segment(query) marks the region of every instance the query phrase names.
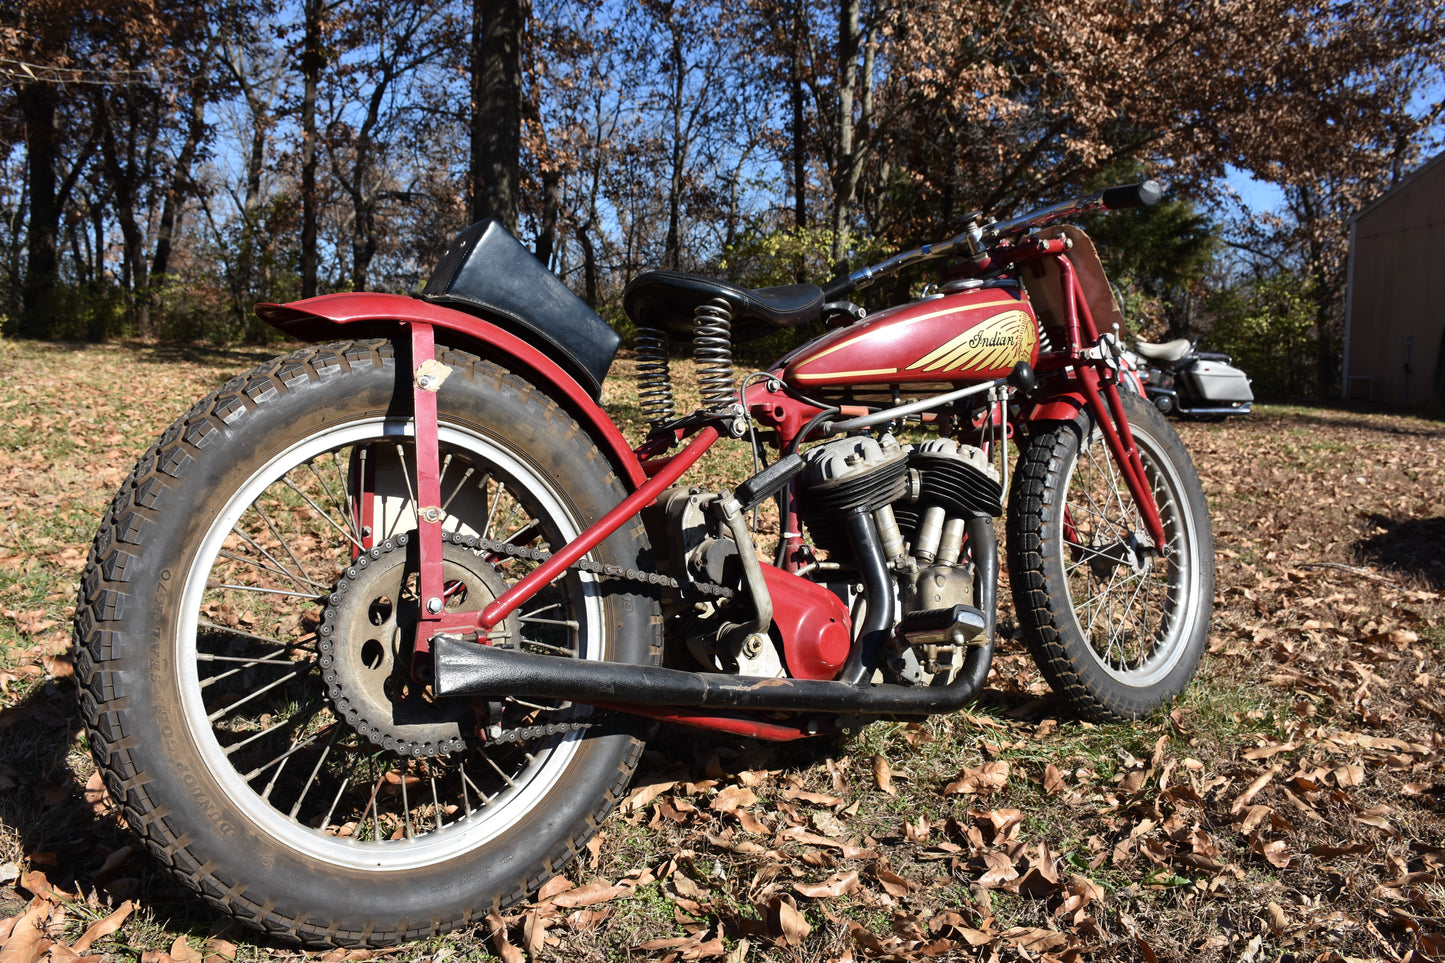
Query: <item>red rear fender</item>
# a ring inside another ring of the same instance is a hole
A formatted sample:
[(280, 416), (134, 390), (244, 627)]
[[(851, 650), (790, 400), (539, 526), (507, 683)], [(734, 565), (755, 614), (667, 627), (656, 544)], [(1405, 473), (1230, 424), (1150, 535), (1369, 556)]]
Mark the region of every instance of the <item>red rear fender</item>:
[(579, 421), (609, 457), (632, 489), (645, 482), (645, 476), (625, 437), (577, 380), (555, 361), (533, 345), (485, 319), (452, 308), (403, 295), (379, 293), (339, 293), (286, 304), (258, 304), (255, 311), (265, 322), (302, 341), (317, 342), (361, 336), (397, 337), (394, 326), (397, 322), (431, 324), (436, 331), (436, 342), (471, 351), (525, 375)]

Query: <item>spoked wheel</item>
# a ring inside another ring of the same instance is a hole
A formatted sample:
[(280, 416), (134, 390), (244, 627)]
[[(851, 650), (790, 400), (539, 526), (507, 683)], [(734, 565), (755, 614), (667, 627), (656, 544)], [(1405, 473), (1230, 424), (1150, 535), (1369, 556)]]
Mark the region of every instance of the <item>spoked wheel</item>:
[[(615, 719), (560, 701), (444, 699), (435, 696), (411, 657), (420, 610), (411, 425), (392, 411), (399, 380), (389, 342), (300, 351), (229, 385), (184, 416), (142, 460), (107, 515), (87, 568), (77, 619), (86, 712), (96, 758), (129, 822), (180, 876), (218, 906), (259, 926), (306, 943), (373, 945), (444, 931), (524, 896), (570, 861), (626, 786), (641, 747)], [(456, 612), (480, 610), (626, 494), (593, 444), (559, 408), (522, 380), (469, 356), (438, 352), (454, 371), (440, 393), (445, 605)], [(658, 633), (655, 602), (627, 582), (604, 579), (581, 566), (554, 582), (493, 630), (490, 641), (562, 658), (654, 662)], [(594, 564), (644, 568), (645, 534), (633, 522), (589, 556)]]
[(1206, 646), (1214, 584), (1214, 557), (1210, 523), (1202, 489), (1188, 453), (1163, 417), (1148, 403), (1124, 393), (1123, 402), (1164, 529), (1165, 544), (1153, 545), (1117, 464), (1087, 409), (1076, 420), (1036, 429), (1024, 443), (1012, 495), (1008, 539), (1010, 580), (1024, 637), (1047, 680), (1083, 715), (1107, 721), (1139, 718), (1177, 696), (1192, 678)]

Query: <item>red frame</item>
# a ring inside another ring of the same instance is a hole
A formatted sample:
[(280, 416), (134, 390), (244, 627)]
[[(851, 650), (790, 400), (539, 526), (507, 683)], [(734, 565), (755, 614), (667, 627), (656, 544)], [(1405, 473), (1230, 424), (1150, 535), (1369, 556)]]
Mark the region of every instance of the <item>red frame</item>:
[[(479, 634), (484, 642), (486, 632), (647, 506), (676, 481), (720, 438), (717, 427), (700, 427), (678, 455), (665, 454), (685, 433), (679, 432), (631, 450), (611, 419), (567, 372), (531, 344), (483, 318), (420, 300), (396, 295), (363, 293), (331, 295), (290, 304), (257, 306), (264, 320), (292, 335), (314, 341), (333, 336), (348, 324), (398, 321), (408, 329), (412, 352), (418, 495), (418, 526), (423, 628), (417, 635), (415, 666), (420, 669), (432, 638), (441, 633)], [(632, 494), (479, 613), (427, 612), (425, 600), (444, 597), (441, 519), (427, 521), (427, 508), (440, 506), (439, 450), (436, 393), (418, 384), (417, 371), (435, 357), (436, 328), (449, 331), (528, 371), (581, 421), (631, 483)], [(997, 248), (988, 256), (963, 266), (966, 273), (985, 274), (1017, 264), (1051, 257), (1059, 267), (1068, 344), (1040, 356), (1035, 369), (1045, 378), (1046, 396), (1029, 410), (1026, 421), (1070, 419), (1086, 405), (1096, 418), (1155, 544), (1165, 545), (1163, 528), (1119, 394), (1115, 369), (1084, 351), (1101, 341), (1063, 240), (1033, 238)], [(772, 740), (792, 739), (816, 733), (800, 724), (762, 720), (745, 713), (686, 711), (652, 707), (610, 705), (602, 706), (672, 722)], [(779, 448), (790, 446), (821, 409), (763, 381), (749, 387), (745, 401), (754, 420), (777, 431)], [(783, 572), (795, 572), (807, 562), (795, 497), (783, 526)], [(788, 592), (789, 579), (773, 573), (768, 582), (798, 625), (808, 596)], [(866, 408), (842, 411), (843, 418), (864, 414)], [(828, 653), (808, 674), (815, 679)]]

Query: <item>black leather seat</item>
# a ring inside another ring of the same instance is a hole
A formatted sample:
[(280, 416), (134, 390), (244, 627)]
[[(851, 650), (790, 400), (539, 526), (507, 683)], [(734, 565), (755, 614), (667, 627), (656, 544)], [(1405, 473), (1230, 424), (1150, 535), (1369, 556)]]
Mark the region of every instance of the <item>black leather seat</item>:
[(735, 341), (763, 335), (771, 327), (797, 327), (818, 319), (824, 302), (822, 288), (811, 284), (798, 284), (757, 289), (747, 289), (719, 279), (673, 271), (655, 271), (639, 275), (630, 282), (624, 293), (624, 310), (638, 326), (658, 328), (680, 336), (691, 337), (695, 308), (715, 298), (725, 299), (731, 306), (733, 318), (732, 334)]

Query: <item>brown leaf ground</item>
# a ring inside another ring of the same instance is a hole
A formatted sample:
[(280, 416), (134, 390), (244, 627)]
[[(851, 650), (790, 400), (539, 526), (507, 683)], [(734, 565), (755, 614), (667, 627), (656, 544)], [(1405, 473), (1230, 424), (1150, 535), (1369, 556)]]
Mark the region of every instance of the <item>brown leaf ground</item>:
[(101, 509), (141, 449), (188, 402), (271, 352), (128, 344), (94, 347), (0, 343), (0, 960), (251, 960), (276, 957), (555, 960), (1436, 960), (1445, 959), (1445, 751), (1441, 657), (1445, 641), (1445, 422), (1362, 410), (1263, 407), (1247, 420), (1178, 426), (1206, 481), (1219, 551), (1215, 623), (1203, 675), (1172, 712), (1136, 726), (1094, 727), (1063, 715), (1023, 653), (1006, 612), (1003, 647), (982, 705), (916, 726), (876, 724), (848, 738), (811, 745), (769, 746), (664, 730), (652, 742), (632, 794), (581, 863), (547, 885), (535, 901), (470, 932), (381, 954), (306, 954), (254, 940), (169, 883), (118, 825), (92, 769), (73, 703), (68, 627), (76, 577)]

